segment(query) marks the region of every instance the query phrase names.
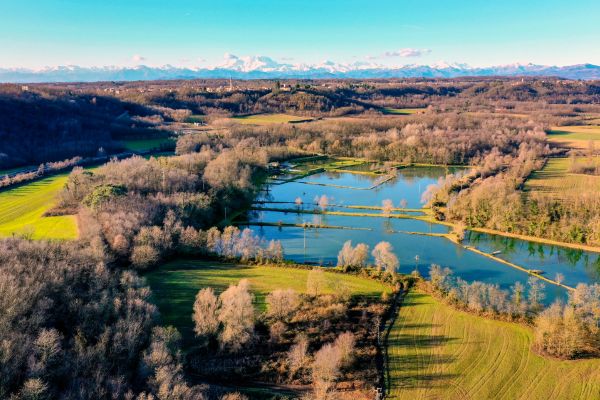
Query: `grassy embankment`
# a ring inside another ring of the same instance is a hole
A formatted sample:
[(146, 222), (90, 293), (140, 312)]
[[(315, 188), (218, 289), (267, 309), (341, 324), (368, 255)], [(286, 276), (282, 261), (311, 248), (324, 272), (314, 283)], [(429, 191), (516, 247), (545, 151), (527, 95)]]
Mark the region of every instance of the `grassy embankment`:
[(67, 181), (68, 173), (62, 173), (9, 189), (0, 192), (0, 236), (10, 236), (14, 234), (32, 234), (33, 239), (75, 239), (78, 234), (77, 224), (75, 216), (61, 216), (43, 217), (44, 213), (55, 205), (57, 195)]
[(306, 117), (296, 116), (288, 114), (278, 113), (272, 114), (258, 114), (243, 116), (232, 117), (230, 120), (236, 123), (240, 124), (261, 125), (265, 125), (287, 123), (295, 123), (312, 121), (314, 118)]
[[(177, 260), (162, 266), (158, 269), (147, 274), (146, 277), (152, 289), (154, 300), (160, 310), (164, 323), (177, 327), (187, 339), (192, 337), (192, 323), (191, 316), (196, 293), (202, 288), (210, 286), (217, 292), (223, 291), (231, 284), (245, 278), (250, 280), (252, 290), (256, 297), (255, 302), (257, 309), (261, 312), (265, 310), (265, 298), (272, 290), (291, 288), (299, 292), (306, 292), (307, 277), (309, 270), (293, 268), (265, 266), (248, 266), (210, 262), (183, 260)], [(354, 295), (371, 296), (380, 296), (384, 291), (391, 292), (390, 288), (376, 281), (355, 276), (330, 272), (324, 272), (328, 284), (324, 291), (326, 293), (334, 293), (334, 282), (344, 282)]]
[(411, 291), (403, 302), (397, 319), (391, 330), (388, 343), (388, 374), (387, 379), (390, 399), (522, 399), (532, 400), (561, 399), (600, 399), (600, 360), (563, 361), (544, 358), (531, 351), (532, 333), (530, 328), (517, 324), (491, 320), (456, 310), (422, 293)]

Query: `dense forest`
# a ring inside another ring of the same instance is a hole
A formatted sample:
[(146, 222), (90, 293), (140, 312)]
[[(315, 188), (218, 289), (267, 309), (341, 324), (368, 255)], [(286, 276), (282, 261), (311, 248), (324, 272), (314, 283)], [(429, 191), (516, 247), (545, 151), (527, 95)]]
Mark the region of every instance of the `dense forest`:
[(595, 82), (581, 82), (551, 79), (477, 79), (435, 80), (422, 79), (357, 81), (348, 80), (290, 81), (282, 84), (276, 81), (239, 81), (233, 82), (211, 80), (70, 84), (0, 85), (0, 169), (60, 160), (77, 156), (95, 155), (101, 148), (107, 151), (117, 151), (119, 139), (164, 135), (172, 122), (185, 120), (192, 116), (204, 116), (207, 121), (234, 115), (276, 112), (284, 112), (321, 118), (348, 115), (381, 115), (387, 107), (427, 107), (445, 112), (480, 112), (501, 109), (517, 112), (521, 110), (535, 111), (546, 123), (574, 116), (574, 112), (589, 110), (589, 104), (600, 104), (600, 86)]

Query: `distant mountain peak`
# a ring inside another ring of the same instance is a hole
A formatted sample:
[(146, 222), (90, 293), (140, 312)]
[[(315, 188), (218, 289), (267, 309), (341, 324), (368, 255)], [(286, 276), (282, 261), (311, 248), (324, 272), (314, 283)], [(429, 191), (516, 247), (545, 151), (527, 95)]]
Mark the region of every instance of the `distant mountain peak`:
[(414, 64), (391, 67), (367, 61), (357, 61), (350, 63), (339, 63), (329, 60), (315, 64), (295, 63), (283, 63), (267, 56), (238, 56), (231, 54), (226, 54), (222, 62), (212, 67), (202, 68), (186, 68), (167, 65), (156, 67), (141, 65), (130, 67), (107, 66), (101, 67), (83, 67), (75, 65), (48, 67), (37, 70), (21, 68), (0, 68), (0, 82), (16, 83), (57, 82), (122, 81), (167, 79), (222, 78), (249, 79), (284, 79), (353, 78), (357, 79), (425, 77), (430, 78), (451, 78), (465, 76), (552, 76), (571, 79), (600, 79), (600, 66), (589, 64), (583, 64), (568, 66), (547, 66), (528, 63), (518, 63), (487, 67), (472, 67), (467, 64), (442, 61), (429, 65), (420, 65)]

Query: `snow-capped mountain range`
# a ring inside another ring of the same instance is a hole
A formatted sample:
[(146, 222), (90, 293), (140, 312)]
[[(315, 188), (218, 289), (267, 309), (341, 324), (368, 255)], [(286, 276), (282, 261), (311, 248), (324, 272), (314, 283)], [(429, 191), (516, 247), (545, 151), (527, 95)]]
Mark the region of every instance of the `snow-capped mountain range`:
[(530, 64), (515, 64), (486, 67), (472, 67), (466, 64), (461, 64), (441, 62), (429, 65), (408, 65), (391, 67), (364, 61), (345, 64), (328, 61), (318, 64), (300, 64), (282, 63), (266, 56), (238, 56), (227, 54), (223, 63), (212, 67), (202, 67), (190, 68), (167, 65), (160, 67), (151, 67), (142, 65), (131, 67), (108, 66), (104, 67), (90, 67), (70, 66), (48, 67), (37, 70), (18, 68), (0, 68), (0, 82), (15, 83), (60, 82), (126, 81), (170, 79), (221, 78), (246, 79), (261, 79), (288, 78), (307, 79), (330, 78), (404, 78), (415, 77), (448, 78), (470, 76), (551, 76), (572, 79), (592, 80), (600, 78), (600, 66), (591, 64), (583, 64), (567, 66), (550, 66)]

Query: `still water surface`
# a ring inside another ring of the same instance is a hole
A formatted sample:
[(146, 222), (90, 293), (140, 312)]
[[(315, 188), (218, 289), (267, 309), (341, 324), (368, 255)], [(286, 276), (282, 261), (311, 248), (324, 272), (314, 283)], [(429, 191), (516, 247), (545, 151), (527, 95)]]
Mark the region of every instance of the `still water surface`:
[[(399, 271), (406, 274), (416, 269), (426, 277), (429, 266), (434, 263), (451, 268), (456, 276), (469, 281), (477, 280), (497, 284), (504, 289), (508, 289), (517, 281), (524, 283), (530, 278), (528, 274), (463, 248), (442, 237), (413, 235), (405, 232), (447, 233), (448, 227), (437, 224), (430, 224), (419, 220), (355, 216), (319, 215), (272, 211), (254, 211), (249, 213), (248, 220), (252, 223), (261, 222), (295, 224), (310, 223), (341, 227), (361, 228), (360, 230), (266, 226), (250, 226), (266, 240), (276, 239), (282, 242), (286, 258), (299, 262), (305, 262), (335, 265), (338, 252), (345, 241), (350, 240), (354, 243), (366, 243), (372, 248), (380, 241), (385, 240), (391, 243), (400, 261)], [(441, 167), (399, 169), (397, 178), (369, 190), (382, 177), (377, 177), (348, 173), (322, 173), (305, 178), (301, 181), (267, 185), (257, 200), (271, 202), (260, 206), (283, 209), (296, 207), (293, 203), (298, 196), (303, 200), (303, 209), (314, 209), (314, 198), (326, 195), (334, 206), (328, 209), (337, 211), (379, 213), (375, 210), (354, 210), (342, 207), (348, 205), (381, 206), (383, 199), (391, 199), (398, 208), (403, 199), (407, 208), (420, 208), (422, 195), (428, 186), (452, 171)], [(579, 282), (589, 283), (600, 282), (600, 254), (534, 243), (513, 238), (469, 232), (464, 243), (489, 253), (500, 251), (497, 256), (526, 268), (543, 270), (546, 276), (553, 279), (558, 272), (563, 273), (565, 285), (576, 286)], [(566, 290), (546, 283), (546, 302), (566, 297)]]

